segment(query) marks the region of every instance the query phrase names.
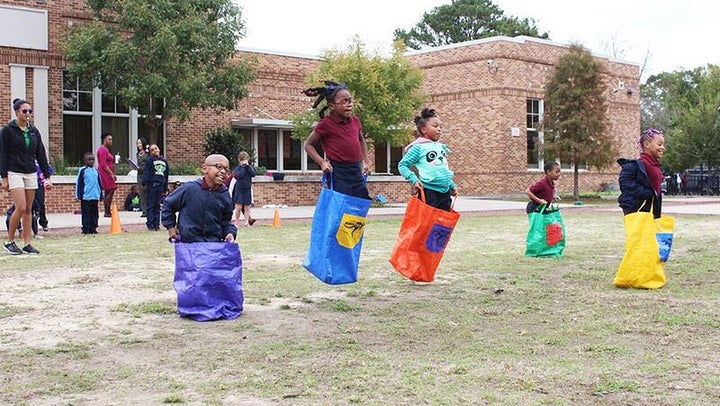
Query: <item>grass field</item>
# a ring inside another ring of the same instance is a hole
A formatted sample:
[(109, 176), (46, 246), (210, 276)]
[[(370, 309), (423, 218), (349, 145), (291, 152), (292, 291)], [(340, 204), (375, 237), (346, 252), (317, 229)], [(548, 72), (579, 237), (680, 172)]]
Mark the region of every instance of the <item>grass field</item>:
[(656, 291), (616, 289), (611, 282), (623, 252), (622, 217), (616, 212), (568, 209), (564, 214), (569, 243), (562, 260), (523, 257), (527, 218), (521, 214), (464, 215), (452, 238), (433, 284), (413, 284), (394, 271), (388, 262), (401, 219), (371, 219), (367, 226), (358, 284), (326, 286), (302, 268), (310, 227), (309, 222), (289, 222), (278, 229), (267, 226), (241, 230), (240, 243), (244, 264), (245, 312), (237, 320), (200, 323), (177, 317), (172, 283), (174, 254), (163, 233), (144, 232), (90, 236), (72, 235), (49, 237), (37, 243), (42, 256), (0, 257), (0, 404), (23, 405), (478, 405), (707, 405), (720, 403), (720, 255), (720, 217), (677, 216), (674, 248), (666, 268), (668, 286)]

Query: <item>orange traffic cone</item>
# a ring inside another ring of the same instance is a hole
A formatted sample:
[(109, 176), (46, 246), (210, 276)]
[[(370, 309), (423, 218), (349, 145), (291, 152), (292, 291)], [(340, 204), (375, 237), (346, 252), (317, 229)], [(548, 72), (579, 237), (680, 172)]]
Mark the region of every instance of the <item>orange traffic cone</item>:
[(280, 227), (280, 213), (279, 209), (276, 209), (274, 212), (273, 227), (278, 228)]
[(120, 222), (118, 209), (116, 204), (113, 204), (111, 208), (111, 213), (110, 234), (118, 234), (122, 233), (121, 223)]

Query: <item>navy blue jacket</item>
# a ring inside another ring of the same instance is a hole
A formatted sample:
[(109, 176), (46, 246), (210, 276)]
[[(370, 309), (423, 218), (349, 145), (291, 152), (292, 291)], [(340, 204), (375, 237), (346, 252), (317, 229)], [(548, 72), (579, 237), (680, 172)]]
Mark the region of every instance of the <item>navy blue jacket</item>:
[[(231, 234), (235, 237), (238, 229), (232, 224), (232, 218), (234, 206), (226, 186), (222, 184), (218, 189), (202, 188), (202, 178), (200, 178), (183, 184), (167, 196), (164, 202), (161, 215), (162, 224), (166, 228), (176, 227), (181, 237), (181, 242), (189, 243), (196, 242), (222, 242), (227, 234)], [(176, 220), (176, 212), (180, 212), (178, 217)]]
[(166, 159), (157, 157), (151, 156), (145, 161), (144, 170), (141, 182), (142, 185), (147, 185), (153, 187), (162, 187), (163, 190), (167, 190), (168, 186), (169, 169)]
[(661, 216), (662, 194), (656, 193), (651, 184), (645, 167), (642, 161), (638, 159), (627, 159), (621, 158), (617, 162), (622, 168), (619, 177), (619, 184), (621, 193), (618, 199), (619, 206), (622, 208), (624, 215), (639, 211), (649, 212), (652, 205), (654, 218), (658, 218)]

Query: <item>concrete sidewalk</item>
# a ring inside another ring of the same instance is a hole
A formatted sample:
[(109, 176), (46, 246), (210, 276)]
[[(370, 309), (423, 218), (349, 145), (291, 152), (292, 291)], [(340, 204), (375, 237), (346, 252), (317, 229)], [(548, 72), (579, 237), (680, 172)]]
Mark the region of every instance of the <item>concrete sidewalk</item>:
[[(720, 215), (720, 197), (666, 197), (663, 203), (663, 212), (670, 214), (691, 214)], [(462, 213), (506, 211), (524, 212), (526, 201), (513, 201), (480, 197), (462, 196), (457, 199), (455, 210)], [(314, 206), (299, 206), (285, 207), (269, 205), (264, 207), (256, 207), (252, 209), (252, 216), (262, 223), (272, 222), (276, 210), (278, 210), (281, 220), (288, 219), (311, 219), (314, 212)], [(80, 216), (72, 213), (50, 213), (48, 217), (50, 229), (80, 228), (81, 221)], [(389, 204), (382, 207), (371, 207), (368, 217), (395, 216), (403, 216), (405, 209), (405, 204)], [(119, 211), (121, 225), (135, 224), (140, 225), (144, 224), (146, 219), (141, 217), (139, 212)], [(558, 206), (562, 209), (584, 208), (605, 211), (621, 211), (616, 205), (590, 205), (576, 206), (571, 203), (562, 203)], [(111, 218), (99, 217), (99, 227), (109, 227)], [(0, 224), (0, 231), (7, 231), (3, 220)]]

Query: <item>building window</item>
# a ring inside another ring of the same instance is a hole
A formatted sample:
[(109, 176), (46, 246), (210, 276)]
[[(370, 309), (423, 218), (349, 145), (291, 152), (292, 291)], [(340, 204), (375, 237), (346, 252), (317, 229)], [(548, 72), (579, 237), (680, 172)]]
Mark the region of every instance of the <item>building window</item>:
[(278, 162), (277, 158), (278, 152), (278, 131), (274, 129), (259, 129), (257, 133), (257, 150), (258, 166), (264, 167), (268, 170), (278, 170)]
[(282, 161), (283, 163), (282, 170), (301, 170), (302, 156), (302, 141), (297, 139), (292, 139), (292, 131), (288, 130), (282, 130)]
[(542, 119), (542, 100), (538, 99), (527, 99), (526, 116), (527, 124), (526, 136), (527, 158), (527, 169), (542, 169), (544, 164), (542, 155), (543, 145), (543, 132), (538, 130)]
[(71, 77), (68, 73), (64, 71), (63, 76), (63, 158), (68, 165), (75, 166), (82, 166), (83, 157), (86, 152), (93, 152), (92, 112), (93, 88), (90, 82)]
[(403, 147), (394, 147), (387, 143), (379, 143), (375, 145), (374, 153), (375, 151), (375, 173), (383, 173), (399, 175), (398, 164), (402, 158), (403, 152)]

